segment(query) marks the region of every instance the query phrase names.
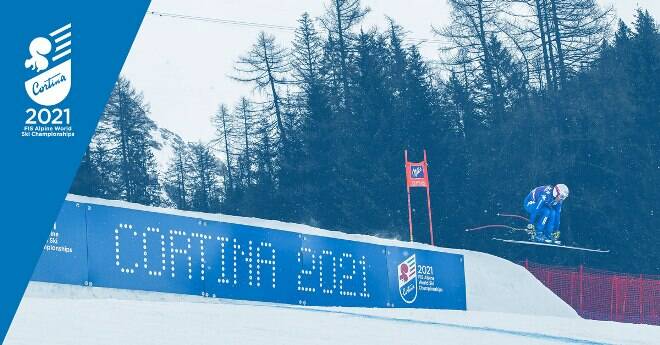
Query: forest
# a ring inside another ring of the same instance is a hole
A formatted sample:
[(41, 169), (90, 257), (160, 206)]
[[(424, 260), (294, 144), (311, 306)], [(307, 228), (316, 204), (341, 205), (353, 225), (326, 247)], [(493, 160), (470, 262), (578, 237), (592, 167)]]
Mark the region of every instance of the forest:
[[(370, 9), (357, 0), (326, 0), (325, 12), (316, 17), (304, 12), (299, 18), (293, 42), (282, 42), (269, 32), (258, 33), (251, 50), (241, 53), (229, 82), (246, 83), (258, 92), (237, 100), (220, 100), (216, 114), (184, 114), (207, 117), (216, 134), (214, 140), (189, 142), (172, 131), (158, 127), (151, 117), (148, 101), (123, 75), (118, 78), (69, 192), (76, 194), (178, 209), (272, 219), (305, 224), (333, 230), (409, 240), (404, 163), (404, 149), (412, 161), (421, 161), (423, 149), (428, 153), (435, 245), (484, 251), (515, 260), (531, 259), (543, 263), (566, 265), (584, 264), (598, 268), (633, 273), (660, 274), (660, 57), (660, 30), (653, 17), (645, 9), (638, 9), (632, 24), (616, 19), (611, 8), (601, 8), (595, 0), (448, 0), (451, 21), (433, 26), (438, 53), (433, 59), (423, 57), (418, 46), (391, 17), (386, 28), (361, 26)], [(561, 216), (561, 237), (565, 243), (612, 250), (607, 255), (506, 245), (490, 240), (493, 235), (510, 236), (500, 230), (465, 232), (466, 228), (487, 224), (516, 223), (497, 216), (500, 212), (524, 215), (522, 200), (533, 187), (564, 182), (572, 190)], [(429, 242), (425, 189), (412, 189), (413, 215), (416, 241)], [(154, 153), (167, 147), (172, 153), (166, 168), (160, 170)]]

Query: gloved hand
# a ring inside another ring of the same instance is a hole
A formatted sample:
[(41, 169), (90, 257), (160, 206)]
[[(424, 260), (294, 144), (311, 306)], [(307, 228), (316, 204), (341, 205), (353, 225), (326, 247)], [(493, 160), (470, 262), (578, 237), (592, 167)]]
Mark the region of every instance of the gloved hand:
[(527, 224), (526, 229), (528, 234), (534, 236), (536, 231), (535, 232), (535, 228), (533, 224)]

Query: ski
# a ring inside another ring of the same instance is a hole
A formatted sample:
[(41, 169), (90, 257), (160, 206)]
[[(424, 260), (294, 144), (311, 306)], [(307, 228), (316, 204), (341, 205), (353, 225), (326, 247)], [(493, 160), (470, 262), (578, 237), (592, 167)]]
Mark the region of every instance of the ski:
[(571, 246), (548, 243), (525, 241), (513, 240), (497, 238), (494, 237), (493, 240), (510, 243), (523, 244), (554, 247), (575, 250), (591, 252), (607, 253), (611, 252), (609, 250), (595, 249), (580, 247)]

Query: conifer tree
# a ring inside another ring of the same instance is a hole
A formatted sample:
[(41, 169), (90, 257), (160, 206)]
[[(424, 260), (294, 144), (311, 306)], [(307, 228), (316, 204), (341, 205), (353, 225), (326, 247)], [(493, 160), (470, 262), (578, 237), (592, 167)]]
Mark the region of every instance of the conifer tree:
[(105, 147), (104, 152), (117, 170), (118, 177), (115, 181), (120, 197), (130, 202), (141, 203), (147, 205), (158, 205), (160, 201), (160, 189), (158, 172), (153, 150), (160, 149), (160, 144), (152, 137), (158, 126), (148, 117), (149, 109), (143, 98), (142, 94), (137, 92), (126, 78), (120, 77), (116, 83), (102, 114), (93, 142), (102, 143)]

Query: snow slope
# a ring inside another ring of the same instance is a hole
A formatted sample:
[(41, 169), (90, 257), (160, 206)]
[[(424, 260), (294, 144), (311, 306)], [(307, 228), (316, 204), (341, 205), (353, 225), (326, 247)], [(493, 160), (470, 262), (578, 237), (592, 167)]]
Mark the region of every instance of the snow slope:
[(231, 300), (162, 293), (31, 282), (21, 303), (4, 343), (8, 345), (27, 344), (148, 344), (169, 345), (192, 344), (359, 344), (364, 345), (407, 344), (657, 344), (660, 337), (660, 327), (587, 320), (580, 319), (575, 312), (522, 267), (495, 256), (471, 251), (443, 248), (360, 235), (353, 235), (301, 225), (258, 219), (198, 213), (148, 207), (122, 202), (88, 198), (69, 195), (67, 200), (184, 216), (378, 244), (464, 254), (467, 301), (467, 311), (415, 309), (316, 307)]
[(359, 344), (363, 345), (406, 344), (601, 344), (656, 344), (660, 336), (660, 327), (566, 318), (471, 311), (307, 307), (213, 299), (193, 296), (74, 286), (31, 282), (4, 343), (8, 345), (33, 344), (92, 344), (96, 345), (137, 344), (179, 345), (184, 344), (242, 344), (246, 345), (279, 344)]
[(327, 237), (384, 245), (413, 248), (434, 251), (462, 254), (464, 258), (466, 289), (467, 309), (473, 311), (502, 312), (579, 318), (575, 311), (541, 283), (524, 268), (511, 262), (495, 256), (478, 252), (438, 247), (423, 244), (406, 242), (363, 235), (347, 234), (340, 231), (330, 231), (303, 225), (270, 220), (194, 212), (152, 207), (120, 201), (113, 201), (72, 195), (68, 195), (67, 200), (75, 202), (94, 204), (181, 216), (221, 222), (233, 223)]

